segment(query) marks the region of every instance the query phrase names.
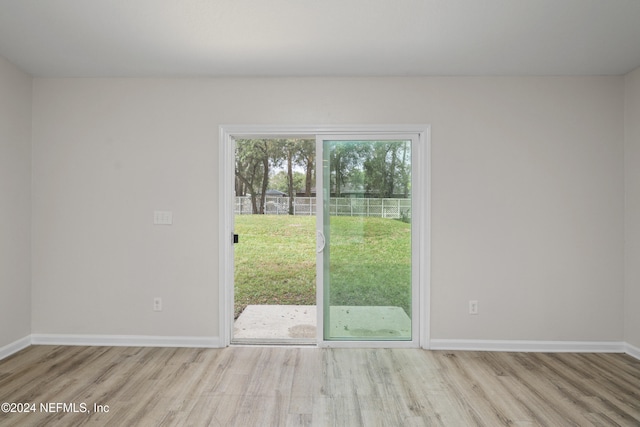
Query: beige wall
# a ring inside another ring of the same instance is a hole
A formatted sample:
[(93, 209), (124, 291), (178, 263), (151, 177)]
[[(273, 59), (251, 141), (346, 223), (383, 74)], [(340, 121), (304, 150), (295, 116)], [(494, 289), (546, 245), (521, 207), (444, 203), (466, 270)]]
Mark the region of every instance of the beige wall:
[[(33, 105), (33, 334), (99, 334), (209, 337), (218, 336), (218, 126), (222, 124), (347, 124), (424, 123), (432, 125), (431, 337), (442, 339), (622, 341), (623, 337), (624, 129), (623, 77), (434, 78), (142, 79), (35, 79)], [(174, 211), (173, 227), (152, 226), (154, 209)], [(468, 316), (467, 301), (478, 299), (480, 315)], [(152, 312), (152, 297), (163, 296), (164, 311)]]
[(29, 336), (31, 328), (30, 269), (31, 173), (31, 78), (0, 57), (0, 348)]
[(640, 210), (640, 68), (625, 76), (625, 238), (625, 341), (640, 349)]

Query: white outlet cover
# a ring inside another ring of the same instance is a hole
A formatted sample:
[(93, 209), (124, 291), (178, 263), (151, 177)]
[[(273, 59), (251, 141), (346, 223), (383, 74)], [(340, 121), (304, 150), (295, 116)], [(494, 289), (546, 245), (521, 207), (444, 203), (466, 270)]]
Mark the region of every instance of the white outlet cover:
[(473, 315), (477, 315), (478, 313), (478, 301), (476, 300), (470, 300), (469, 303), (469, 314)]
[(173, 215), (172, 211), (154, 211), (154, 225), (172, 225), (173, 221)]

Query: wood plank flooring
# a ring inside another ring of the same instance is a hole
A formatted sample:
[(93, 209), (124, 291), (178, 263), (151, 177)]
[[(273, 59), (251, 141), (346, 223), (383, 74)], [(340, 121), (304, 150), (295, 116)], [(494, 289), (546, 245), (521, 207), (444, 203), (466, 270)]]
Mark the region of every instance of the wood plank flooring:
[[(0, 426), (73, 426), (77, 425), (154, 426), (537, 426), (640, 426), (640, 361), (623, 354), (566, 354), (423, 351), (415, 349), (332, 349), (277, 347), (234, 347), (216, 349), (32, 346), (0, 362), (0, 402), (35, 405), (30, 413), (0, 413)], [(94, 404), (102, 405), (103, 411), (94, 412)]]

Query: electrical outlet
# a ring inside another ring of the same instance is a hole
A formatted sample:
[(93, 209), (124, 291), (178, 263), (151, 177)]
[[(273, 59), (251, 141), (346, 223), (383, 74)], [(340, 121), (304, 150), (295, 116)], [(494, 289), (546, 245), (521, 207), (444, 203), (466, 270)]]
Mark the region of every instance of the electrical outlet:
[(472, 315), (477, 315), (478, 313), (478, 301), (476, 300), (470, 300), (469, 303), (469, 314)]
[(173, 223), (173, 212), (171, 211), (154, 211), (154, 224), (157, 225), (172, 225)]
[(153, 301), (153, 311), (162, 311), (162, 298), (158, 297), (155, 297)]

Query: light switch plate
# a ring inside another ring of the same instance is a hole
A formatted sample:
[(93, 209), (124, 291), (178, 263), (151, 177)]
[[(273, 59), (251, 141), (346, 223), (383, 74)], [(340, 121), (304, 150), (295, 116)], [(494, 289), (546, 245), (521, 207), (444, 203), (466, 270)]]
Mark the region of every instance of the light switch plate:
[(172, 211), (154, 211), (154, 224), (157, 225), (172, 225), (173, 221), (173, 215)]

